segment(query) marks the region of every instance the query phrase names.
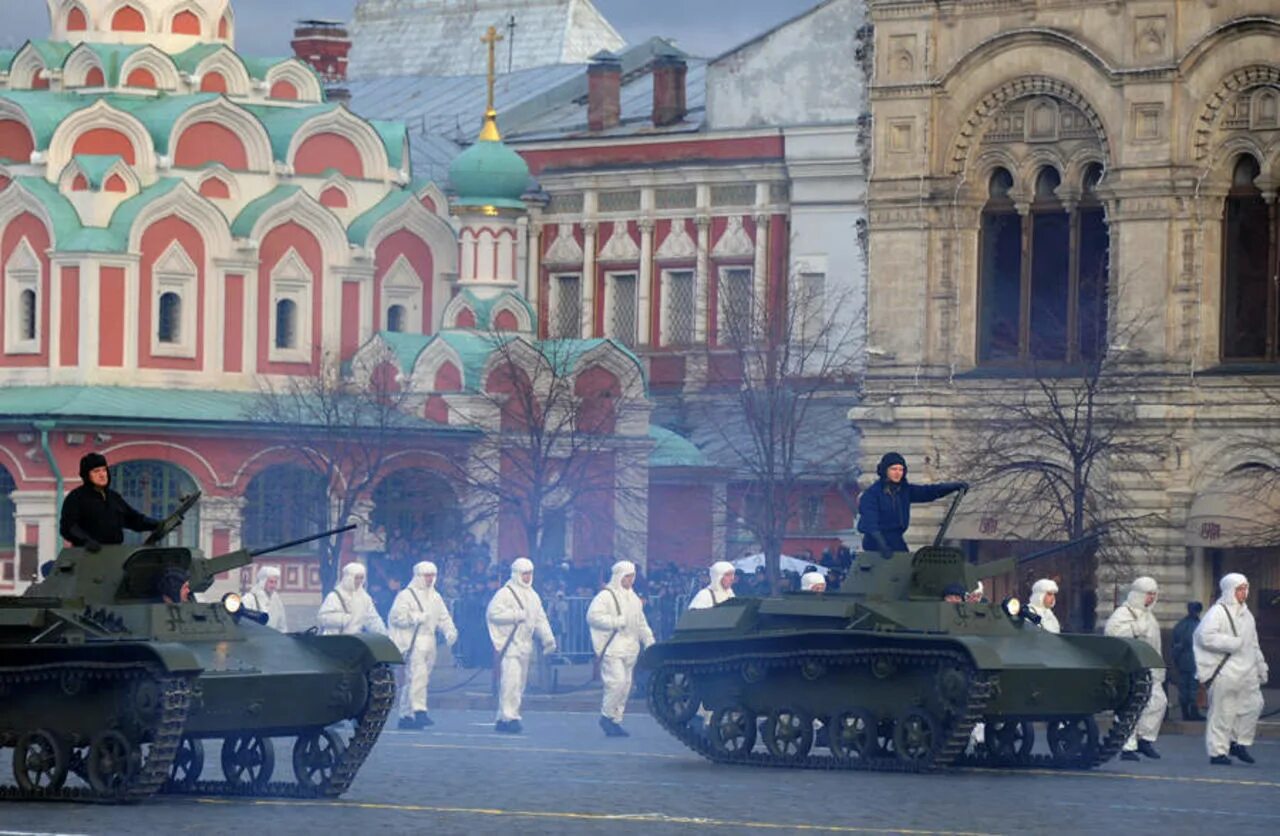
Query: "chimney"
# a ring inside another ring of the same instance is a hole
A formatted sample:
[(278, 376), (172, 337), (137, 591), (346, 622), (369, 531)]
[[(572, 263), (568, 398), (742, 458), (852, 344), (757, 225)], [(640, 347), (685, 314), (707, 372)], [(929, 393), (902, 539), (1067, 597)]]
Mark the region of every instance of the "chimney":
[(652, 64), (653, 84), (653, 97), (652, 120), (655, 127), (664, 127), (681, 122), (687, 113), (686, 88), (687, 64), (683, 55), (673, 48), (656, 54)]
[(327, 88), (342, 88), (346, 82), (348, 55), (353, 44), (344, 23), (338, 20), (298, 20), (291, 43), (295, 57), (312, 67), (320, 77)]
[(617, 126), (620, 120), (621, 63), (617, 55), (603, 50), (592, 56), (592, 62), (588, 67), (588, 129), (593, 132), (606, 130)]

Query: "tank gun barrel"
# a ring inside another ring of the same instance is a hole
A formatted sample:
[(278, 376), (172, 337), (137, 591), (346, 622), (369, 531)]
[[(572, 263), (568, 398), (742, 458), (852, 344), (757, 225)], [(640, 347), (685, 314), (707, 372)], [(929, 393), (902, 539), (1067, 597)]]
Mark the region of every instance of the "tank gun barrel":
[(199, 561), (194, 562), (191, 569), (190, 588), (196, 592), (207, 590), (212, 584), (214, 579), (218, 574), (248, 565), (257, 557), (350, 531), (358, 527), (355, 523), (290, 541), (256, 549), (243, 549)]
[(1078, 538), (1033, 552), (1030, 554), (1018, 557), (1010, 557), (970, 567), (971, 582), (981, 578), (987, 578), (999, 576), (1015, 570), (1023, 564), (1064, 551), (1097, 539), (1105, 533), (1110, 525), (1104, 524)]

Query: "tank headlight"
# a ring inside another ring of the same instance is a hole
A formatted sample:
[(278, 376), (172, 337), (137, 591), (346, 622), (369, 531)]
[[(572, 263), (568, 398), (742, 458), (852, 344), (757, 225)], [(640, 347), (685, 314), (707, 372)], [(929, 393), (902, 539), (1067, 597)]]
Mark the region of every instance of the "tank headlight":
[(1001, 606), (1006, 615), (1012, 618), (1016, 618), (1020, 615), (1022, 608), (1020, 601), (1015, 597), (1011, 596), (1004, 599)]
[(243, 603), (240, 595), (232, 592), (223, 596), (222, 600), (222, 604), (228, 613), (235, 614), (241, 611)]

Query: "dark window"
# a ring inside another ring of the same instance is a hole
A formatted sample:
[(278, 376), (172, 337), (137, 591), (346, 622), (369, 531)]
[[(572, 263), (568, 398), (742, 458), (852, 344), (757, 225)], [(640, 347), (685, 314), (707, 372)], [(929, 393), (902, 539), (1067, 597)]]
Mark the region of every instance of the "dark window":
[(1096, 359), (1105, 340), (1106, 290), (1109, 238), (1104, 212), (1095, 192), (1103, 170), (1095, 164), (1087, 170), (1077, 191), (1078, 199), (1070, 207), (1061, 200), (1061, 177), (1057, 170), (1047, 165), (1038, 171), (1030, 203), (1020, 213), (1012, 198), (1013, 180), (1008, 171), (998, 168), (989, 181), (989, 197), (982, 213), (978, 350), (980, 363), (1021, 362), (1072, 363)]
[(405, 327), (406, 310), (404, 306), (400, 305), (392, 305), (387, 312), (387, 330), (393, 332), (403, 332)]
[(717, 340), (723, 344), (745, 344), (751, 341), (753, 316), (753, 303), (752, 270), (744, 268), (734, 268), (723, 271), (719, 290), (722, 313), (721, 327)]
[(692, 271), (683, 270), (667, 273), (665, 314), (667, 318), (666, 327), (666, 342), (671, 345), (690, 345), (694, 340), (694, 324), (695, 308), (694, 275)]
[(276, 310), (276, 324), (275, 347), (281, 349), (295, 348), (297, 344), (296, 339), (296, 331), (297, 309), (295, 301), (287, 299), (277, 301)]
[[(122, 495), (129, 504), (140, 512), (156, 519), (163, 519), (176, 509), (182, 498), (197, 490), (196, 483), (186, 471), (169, 462), (149, 460), (139, 460), (122, 463), (110, 468), (111, 487)], [(199, 547), (199, 505), (186, 514), (181, 528), (168, 538), (168, 543), (190, 547)], [(139, 543), (147, 537), (148, 533), (126, 532), (126, 543)]]
[[(323, 478), (313, 471), (293, 465), (278, 465), (266, 469), (255, 476), (246, 488), (242, 542), (249, 547), (260, 547), (294, 540), (325, 530), (328, 526), (328, 501)], [(289, 553), (313, 555), (318, 547), (315, 542), (291, 548)]]
[(181, 339), (181, 298), (176, 292), (166, 292), (161, 295), (159, 301), (157, 337), (160, 343), (178, 343)]
[(580, 285), (580, 278), (575, 275), (557, 277), (557, 303), (556, 321), (557, 325), (556, 336), (563, 338), (579, 338), (581, 331), (581, 314), (582, 310)]
[(1235, 165), (1232, 185), (1224, 206), (1222, 350), (1224, 360), (1277, 360), (1276, 336), (1277, 308), (1275, 283), (1268, 279), (1275, 273), (1277, 238), (1275, 205), (1266, 203), (1255, 181), (1261, 171), (1258, 163), (1251, 155), (1242, 155)]
[(0, 553), (11, 551), (15, 549), (17, 531), (15, 514), (16, 509), (10, 495), (16, 489), (16, 485), (11, 474), (4, 467), (0, 467)]
[(418, 468), (395, 471), (381, 481), (373, 492), (372, 523), (385, 534), (388, 551), (398, 556), (411, 555), (417, 559), (461, 533), (461, 518), (455, 493), (439, 472)]
[(612, 288), (610, 336), (627, 346), (634, 346), (637, 338), (637, 289), (636, 276), (632, 274), (611, 276)]
[(19, 327), (21, 340), (35, 340), (37, 336), (37, 299), (36, 292), (31, 289), (24, 289), (20, 296), (20, 322)]

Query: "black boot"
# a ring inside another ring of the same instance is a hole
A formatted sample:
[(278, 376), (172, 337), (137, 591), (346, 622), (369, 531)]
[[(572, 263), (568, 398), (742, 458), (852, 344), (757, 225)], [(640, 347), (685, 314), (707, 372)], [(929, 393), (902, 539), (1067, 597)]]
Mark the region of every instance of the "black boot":
[(414, 717), (400, 717), (398, 723), (397, 728), (400, 730), (415, 730), (420, 728)]
[(414, 719), (418, 726), (418, 728), (425, 728), (434, 725), (434, 722), (426, 711), (418, 711), (420, 712), (415, 712)]
[(1236, 743), (1232, 743), (1229, 750), (1230, 755), (1243, 762), (1249, 764), (1254, 764), (1255, 760), (1246, 747)]
[(1210, 757), (1210, 765), (1231, 765), (1231, 761), (1229, 757), (1225, 755)]
[(1130, 751), (1126, 750), (1121, 752), (1120, 759), (1126, 761), (1140, 761), (1141, 759), (1136, 751)]
[(1148, 758), (1153, 759), (1160, 759), (1161, 757), (1154, 747), (1151, 741), (1139, 739), (1137, 746), (1137, 751)]

